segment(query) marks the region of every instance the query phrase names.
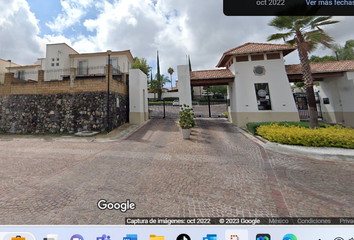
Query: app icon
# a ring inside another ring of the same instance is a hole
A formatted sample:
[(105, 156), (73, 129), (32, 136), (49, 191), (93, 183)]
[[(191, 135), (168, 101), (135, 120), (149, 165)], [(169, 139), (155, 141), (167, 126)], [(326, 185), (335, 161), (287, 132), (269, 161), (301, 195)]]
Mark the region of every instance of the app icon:
[(207, 236), (202, 238), (204, 239), (202, 240), (217, 240), (217, 235), (215, 234), (207, 234)]
[(21, 237), (20, 235), (15, 236), (17, 237), (12, 237), (12, 240), (25, 240), (25, 237)]
[(271, 238), (269, 234), (257, 234), (256, 236), (256, 240), (271, 240)]
[(246, 230), (226, 230), (225, 233), (225, 240), (248, 240), (248, 231)]
[(283, 238), (283, 240), (297, 240), (297, 237), (293, 234), (286, 234)]
[(46, 238), (43, 238), (43, 240), (58, 240), (58, 235), (54, 234), (48, 234)]
[(186, 234), (181, 234), (175, 239), (178, 240), (191, 240), (191, 238)]
[(108, 236), (104, 234), (100, 237), (95, 238), (98, 240), (111, 240), (110, 236)]
[(70, 240), (84, 240), (84, 239), (81, 235), (77, 234), (76, 234), (72, 236)]
[(123, 237), (123, 240), (137, 240), (137, 234), (127, 234), (126, 237)]
[(150, 235), (150, 240), (164, 240), (164, 236), (162, 236)]

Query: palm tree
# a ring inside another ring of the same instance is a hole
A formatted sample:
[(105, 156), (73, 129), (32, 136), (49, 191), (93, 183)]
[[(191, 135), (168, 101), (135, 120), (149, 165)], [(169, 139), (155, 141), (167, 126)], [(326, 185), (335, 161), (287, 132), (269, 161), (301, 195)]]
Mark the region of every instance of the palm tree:
[[(309, 62), (308, 53), (314, 50), (319, 43), (329, 47), (331, 46), (332, 38), (323, 31), (320, 27), (326, 25), (337, 23), (339, 21), (332, 21), (330, 16), (277, 16), (268, 24), (274, 27), (281, 31), (286, 31), (283, 33), (277, 33), (268, 37), (268, 41), (283, 39), (287, 44), (296, 46), (298, 51), (303, 75), (303, 80), (306, 88), (306, 92), (309, 106), (310, 122), (310, 127), (313, 128), (318, 127), (318, 116), (316, 102), (313, 87), (313, 79)], [(305, 8), (303, 13), (307, 13)]]
[(171, 91), (172, 89), (172, 76), (174, 72), (174, 69), (170, 67), (168, 70), (167, 70), (170, 75), (171, 79)]
[(160, 75), (160, 81), (158, 78), (158, 73), (157, 75), (156, 73), (155, 78), (154, 80), (158, 81), (160, 84), (161, 89), (162, 89), (164, 84), (171, 81), (170, 80), (168, 77), (169, 76), (164, 76), (164, 74)]
[(152, 90), (154, 93), (154, 99), (156, 99), (156, 94), (160, 88), (160, 85), (159, 80), (158, 82), (155, 78), (154, 80), (151, 80), (149, 84), (149, 90)]

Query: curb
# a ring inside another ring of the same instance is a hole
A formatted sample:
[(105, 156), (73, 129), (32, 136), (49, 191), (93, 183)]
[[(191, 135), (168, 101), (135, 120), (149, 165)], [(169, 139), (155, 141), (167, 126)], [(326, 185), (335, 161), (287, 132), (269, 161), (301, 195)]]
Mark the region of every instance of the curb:
[(262, 146), (264, 149), (269, 150), (276, 152), (293, 156), (305, 157), (320, 160), (338, 160), (354, 162), (354, 149), (333, 148), (325, 147), (310, 147), (304, 146), (286, 145), (270, 142), (258, 136), (254, 136), (250, 133), (241, 128), (237, 127), (238, 130), (245, 136), (251, 140)]
[(126, 139), (144, 126), (149, 122), (150, 122), (150, 119), (141, 125), (134, 124), (128, 128), (114, 136), (107, 138), (101, 138), (86, 136), (79, 136), (81, 137), (71, 136), (55, 137), (51, 138), (35, 137), (0, 137), (0, 142), (3, 141), (29, 141), (50, 142), (77, 142), (86, 143), (90, 142), (93, 143), (114, 142), (120, 141)]

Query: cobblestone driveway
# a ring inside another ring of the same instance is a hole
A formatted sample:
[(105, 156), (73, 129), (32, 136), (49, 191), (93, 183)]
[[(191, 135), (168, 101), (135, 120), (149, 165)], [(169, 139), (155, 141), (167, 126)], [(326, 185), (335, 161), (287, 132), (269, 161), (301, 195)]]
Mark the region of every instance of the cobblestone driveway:
[[(174, 119), (154, 119), (126, 140), (106, 143), (77, 143), (21, 141), (0, 141), (0, 224), (124, 224), (124, 217), (219, 217), (232, 216), (259, 217), (266, 216), (319, 217), (354, 216), (354, 190), (353, 186), (354, 166), (353, 162), (316, 160), (289, 156), (267, 151), (240, 133), (233, 125), (222, 119), (199, 119), (190, 140), (183, 140)], [(99, 210), (96, 205), (101, 198), (113, 202), (122, 202), (128, 199), (136, 203), (136, 210), (123, 213), (116, 210)]]

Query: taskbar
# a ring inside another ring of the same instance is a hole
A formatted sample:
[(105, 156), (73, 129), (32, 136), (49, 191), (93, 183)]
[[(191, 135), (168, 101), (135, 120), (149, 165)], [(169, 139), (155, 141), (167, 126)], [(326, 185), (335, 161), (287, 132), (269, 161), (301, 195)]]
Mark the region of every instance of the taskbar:
[(354, 225), (354, 218), (320, 218), (316, 217), (306, 218), (259, 218), (255, 217), (251, 218), (243, 217), (232, 217), (212, 218), (206, 217), (190, 218), (158, 217), (126, 217), (125, 220), (125, 225)]

